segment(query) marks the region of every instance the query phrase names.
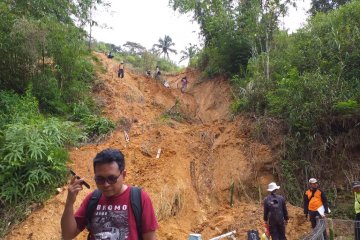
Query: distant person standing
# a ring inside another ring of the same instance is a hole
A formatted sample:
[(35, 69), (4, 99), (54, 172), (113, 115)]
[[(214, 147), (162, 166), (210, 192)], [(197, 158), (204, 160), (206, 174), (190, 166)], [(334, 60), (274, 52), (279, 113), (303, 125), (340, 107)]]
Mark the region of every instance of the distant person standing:
[[(319, 187), (318, 181), (314, 178), (310, 178), (309, 181), (310, 188), (305, 192), (304, 197), (304, 212), (306, 220), (308, 216), (308, 214), (311, 224), (312, 228), (315, 228), (317, 224), (317, 219), (321, 219), (326, 217), (327, 214), (329, 214), (328, 204), (327, 200), (326, 195)], [(324, 235), (324, 239), (328, 239), (327, 236), (326, 229), (323, 234)]]
[(272, 240), (286, 240), (285, 231), (285, 226), (288, 221), (288, 213), (285, 200), (282, 196), (276, 193), (276, 191), (281, 188), (275, 182), (271, 182), (268, 186), (267, 191), (271, 193), (267, 196), (264, 201), (264, 218), (265, 224), (269, 228), (270, 234)]
[(118, 78), (124, 78), (124, 63), (122, 60), (120, 64), (119, 63), (118, 72)]
[(181, 80), (181, 92), (184, 93), (187, 87), (188, 81), (186, 76), (184, 76)]
[(356, 215), (355, 220), (355, 240), (360, 240), (360, 181), (354, 181), (352, 185), (354, 193), (355, 201), (354, 206)]
[(161, 72), (159, 66), (156, 66), (155, 77), (155, 79), (159, 80), (160, 78)]

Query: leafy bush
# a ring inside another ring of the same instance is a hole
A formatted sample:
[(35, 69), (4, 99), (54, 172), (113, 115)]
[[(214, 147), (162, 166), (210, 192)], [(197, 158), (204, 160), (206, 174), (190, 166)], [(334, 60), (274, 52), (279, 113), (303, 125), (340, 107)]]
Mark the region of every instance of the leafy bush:
[(18, 95), (11, 91), (0, 91), (0, 130), (4, 128), (8, 124), (15, 122), (22, 122), (27, 121), (30, 119), (36, 118), (39, 114), (38, 107), (38, 102), (36, 98), (32, 96), (29, 90), (26, 95), (22, 96)]
[(68, 112), (69, 108), (62, 99), (60, 90), (58, 87), (58, 82), (51, 72), (44, 72), (36, 76), (32, 81), (31, 90), (33, 95), (38, 99), (40, 109), (44, 112), (55, 114), (64, 114)]
[(93, 110), (89, 108), (89, 105), (84, 103), (85, 102), (79, 102), (81, 103), (74, 104), (73, 107), (73, 111), (72, 120), (77, 121), (84, 125), (84, 129), (86, 133), (88, 138), (93, 139), (97, 137), (100, 137), (106, 134), (111, 131), (115, 128), (115, 124), (111, 121), (103, 117), (99, 117), (99, 116), (93, 114)]
[(34, 200), (39, 200), (49, 191), (43, 191), (49, 187), (54, 187), (62, 182), (66, 168), (67, 153), (64, 147), (67, 144), (73, 144), (83, 136), (80, 129), (71, 122), (63, 122), (55, 118), (46, 119), (41, 116), (38, 110), (38, 101), (28, 92), (23, 97), (11, 92), (0, 91), (0, 114), (1, 118), (0, 133), (0, 167), (2, 173), (0, 177), (0, 202), (5, 202), (16, 203), (26, 196), (27, 199)]
[(346, 101), (343, 101), (335, 103), (334, 107), (334, 111), (341, 114), (353, 114), (359, 111), (360, 109), (360, 104), (355, 100), (350, 99)]
[(164, 72), (177, 72), (181, 69), (173, 62), (162, 58), (158, 58), (157, 60), (157, 64), (155, 65), (159, 66), (160, 70)]
[(46, 120), (41, 118), (37, 119), (33, 119), (27, 123), (13, 123), (8, 125), (6, 129), (1, 132), (1, 145), (0, 154), (1, 158), (0, 163), (3, 173), (0, 178), (1, 191), (0, 198), (3, 202), (16, 203), (25, 198), (38, 201), (42, 200), (44, 189), (52, 189), (63, 182), (66, 171), (67, 152), (63, 146), (68, 143), (74, 143), (81, 135), (72, 123), (68, 122), (61, 122), (55, 118)]
[(115, 129), (115, 124), (111, 121), (103, 117), (101, 117), (94, 115), (86, 115), (82, 120), (82, 121), (85, 125), (85, 130), (88, 136), (88, 137), (92, 138), (102, 136)]
[(88, 116), (92, 113), (88, 105), (83, 102), (78, 102), (80, 103), (76, 103), (73, 105), (73, 109), (72, 120), (76, 121), (80, 121)]

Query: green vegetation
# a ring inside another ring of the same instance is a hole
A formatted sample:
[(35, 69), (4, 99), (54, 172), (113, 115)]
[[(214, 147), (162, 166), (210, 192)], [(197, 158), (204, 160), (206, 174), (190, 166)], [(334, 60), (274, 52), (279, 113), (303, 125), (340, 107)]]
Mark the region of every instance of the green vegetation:
[[(56, 188), (65, 183), (67, 178), (67, 167), (68, 155), (66, 147), (100, 137), (114, 128), (114, 124), (108, 120), (98, 116), (98, 110), (90, 94), (95, 78), (93, 63), (97, 60), (90, 55), (85, 41), (86, 33), (75, 25), (75, 21), (86, 24), (90, 21), (89, 14), (95, 2), (86, 0), (70, 1), (61, 0), (54, 2), (43, 0), (33, 2), (29, 5), (20, 1), (1, 1), (0, 6), (0, 75), (0, 128), (0, 203), (0, 238), (2, 238), (10, 226), (24, 218), (33, 206), (45, 200), (51, 195), (55, 193)], [(95, 1), (101, 5), (103, 1)]]
[(148, 70), (154, 72), (158, 65), (162, 73), (163, 72), (178, 72), (182, 69), (177, 66), (178, 65), (167, 58), (163, 58), (159, 56), (160, 52), (159, 52), (154, 49), (148, 50), (140, 44), (132, 42), (126, 42), (123, 47), (112, 44), (100, 42), (94, 42), (94, 47), (96, 51), (104, 53), (112, 53), (117, 61), (124, 61), (128, 65), (134, 68), (140, 72), (144, 73)]
[[(323, 180), (324, 188), (332, 186), (333, 176), (347, 180), (344, 185), (350, 184), (351, 179), (355, 179), (360, 176), (352, 168), (356, 166), (356, 157), (353, 153), (359, 141), (359, 129), (357, 125), (359, 120), (360, 84), (358, 71), (360, 60), (359, 48), (355, 46), (360, 39), (359, 24), (352, 24), (352, 21), (358, 21), (360, 17), (360, 2), (356, 1), (328, 14), (318, 14), (310, 20), (309, 25), (295, 34), (289, 35), (279, 31), (274, 35), (273, 49), (270, 55), (270, 79), (268, 80), (263, 65), (266, 52), (250, 59), (245, 79), (238, 78), (234, 81), (241, 93), (233, 105), (234, 110), (246, 110), (284, 119), (289, 128), (284, 156), (282, 160), (282, 170), (278, 174), (286, 181), (285, 189), (289, 198), (294, 202), (300, 203), (301, 199), (299, 194), (305, 183), (305, 175), (318, 177)], [(349, 171), (348, 175), (341, 174), (344, 171)]]
[(177, 50), (170, 48), (176, 44), (174, 42), (173, 44), (171, 37), (166, 35), (165, 35), (164, 39), (161, 38), (157, 41), (160, 43), (152, 45), (155, 48), (157, 48), (157, 53), (163, 54), (164, 58), (167, 57), (168, 60), (169, 58), (169, 52), (177, 54)]
[(180, 62), (185, 61), (183, 60), (189, 59), (189, 66), (196, 64), (196, 60), (194, 60), (199, 50), (197, 46), (190, 43), (189, 46), (188, 46), (184, 48), (186, 49), (181, 51), (182, 56), (180, 60)]
[[(306, 27), (290, 35), (278, 28), (279, 17), (283, 15), (291, 2), (286, 0), (281, 3), (274, 1), (251, 1), (239, 2), (220, 0), (170, 0), (171, 7), (183, 13), (194, 12), (194, 19), (199, 23), (206, 45), (195, 58), (197, 64), (207, 75), (228, 74), (232, 82), (235, 99), (230, 109), (235, 113), (243, 111), (254, 113), (262, 117), (275, 117), (284, 121), (286, 125), (285, 143), (276, 173), (281, 181), (288, 199), (293, 203), (300, 204), (302, 200), (302, 194), (310, 175), (321, 179), (322, 187), (330, 192), (333, 188), (348, 189), (351, 181), (359, 178), (359, 154), (360, 130), (359, 126), (360, 114), (360, 50), (359, 46), (360, 34), (360, 2), (356, 0), (346, 4), (347, 1), (313, 1), (313, 16)], [(331, 198), (332, 204), (338, 206), (339, 198)], [(334, 212), (345, 212), (335, 208)]]

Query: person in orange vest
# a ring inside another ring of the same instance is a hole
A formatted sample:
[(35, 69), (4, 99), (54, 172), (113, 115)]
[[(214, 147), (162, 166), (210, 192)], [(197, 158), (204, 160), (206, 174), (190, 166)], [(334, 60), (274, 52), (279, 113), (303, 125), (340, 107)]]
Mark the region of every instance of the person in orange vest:
[[(305, 192), (304, 197), (304, 210), (305, 218), (307, 219), (309, 215), (309, 217), (311, 224), (312, 228), (315, 228), (317, 223), (317, 219), (325, 218), (328, 213), (329, 215), (328, 202), (326, 196), (326, 195), (319, 187), (318, 181), (314, 178), (310, 178), (309, 181), (310, 188)], [(324, 239), (327, 239), (326, 229), (324, 232)]]

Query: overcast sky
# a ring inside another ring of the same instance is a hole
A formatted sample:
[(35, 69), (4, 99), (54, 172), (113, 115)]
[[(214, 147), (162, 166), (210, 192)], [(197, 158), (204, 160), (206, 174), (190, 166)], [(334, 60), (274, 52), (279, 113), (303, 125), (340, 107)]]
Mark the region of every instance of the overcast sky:
[[(182, 15), (172, 10), (168, 5), (168, 0), (109, 0), (111, 7), (108, 12), (99, 11), (95, 14), (94, 19), (101, 24), (106, 24), (108, 28), (101, 28), (97, 27), (93, 29), (93, 36), (96, 40), (119, 45), (123, 45), (126, 41), (130, 41), (139, 43), (148, 49), (152, 48), (153, 44), (158, 43), (159, 38), (164, 38), (165, 35), (169, 35), (175, 44), (174, 48), (178, 51), (178, 55), (170, 54), (170, 58), (174, 61), (178, 63), (181, 56), (180, 52), (190, 43), (200, 45), (201, 41), (199, 38), (199, 27), (197, 23), (191, 21), (191, 15)], [(305, 11), (309, 8), (310, 0), (298, 0), (298, 6), (297, 10), (290, 8), (289, 15), (283, 19), (285, 26), (290, 32), (294, 31), (302, 25), (306, 19)]]

